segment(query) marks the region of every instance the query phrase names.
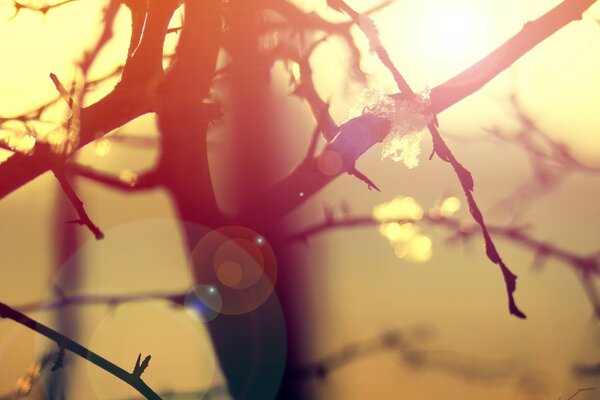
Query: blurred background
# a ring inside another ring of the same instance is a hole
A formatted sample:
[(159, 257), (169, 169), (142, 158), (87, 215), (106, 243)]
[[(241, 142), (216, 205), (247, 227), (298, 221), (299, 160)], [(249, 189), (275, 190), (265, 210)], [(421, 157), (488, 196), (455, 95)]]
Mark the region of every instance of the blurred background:
[[(412, 169), (381, 157), (381, 146), (376, 146), (359, 159), (357, 167), (380, 187), (378, 193), (350, 175), (342, 175), (288, 218), (300, 230), (323, 222), (327, 216), (349, 219), (394, 211), (396, 206), (422, 222), (411, 226), (374, 225), (332, 229), (291, 244), (305, 258), (308, 281), (305, 305), (310, 324), (312, 348), (303, 355), (306, 364), (321, 372), (308, 377), (314, 398), (333, 399), (397, 398), (402, 399), (566, 399), (578, 389), (600, 386), (600, 329), (589, 294), (572, 264), (524, 247), (513, 236), (493, 235), (506, 264), (518, 275), (516, 299), (529, 318), (522, 321), (507, 314), (505, 287), (498, 269), (487, 260), (480, 236), (473, 233), (458, 181), (450, 167), (438, 159), (428, 160), (432, 141), (423, 134), (419, 166)], [(523, 235), (548, 243), (578, 257), (600, 251), (600, 154), (598, 98), (600, 91), (600, 7), (597, 3), (580, 20), (560, 30), (476, 93), (438, 116), (441, 131), (459, 160), (474, 174), (476, 198), (490, 225), (520, 227)], [(186, 293), (192, 285), (188, 258), (169, 199), (160, 190), (126, 195), (88, 181), (77, 180), (78, 193), (107, 237), (98, 243), (86, 229), (64, 224), (75, 217), (53, 177), (47, 173), (4, 199), (0, 205), (2, 264), (0, 300), (10, 305), (48, 304), (62, 294)], [(208, 398), (202, 391), (224, 385), (202, 319), (191, 310), (159, 299), (129, 303), (73, 307), (57, 312), (33, 311), (28, 314), (58, 328), (62, 311), (77, 319), (75, 336), (83, 344), (126, 369), (132, 368), (138, 353), (153, 355), (144, 379), (159, 392), (190, 393), (188, 398)], [(415, 91), (427, 91), (466, 68), (559, 2), (545, 1), (400, 0), (371, 15), (390, 55)], [(13, 2), (0, 2), (1, 116), (17, 115), (57, 97), (48, 73), (52, 72), (70, 83), (82, 53), (99, 34), (103, 2), (76, 1), (44, 13), (24, 9), (13, 18)], [(159, 151), (154, 117), (145, 115), (77, 153), (78, 162), (121, 176), (125, 181), (153, 165)], [(347, 120), (365, 87), (351, 78), (348, 47), (334, 35), (318, 46), (310, 59), (315, 86), (339, 125)], [(304, 156), (315, 121), (303, 100), (293, 96), (290, 74), (299, 74), (295, 65), (281, 61), (271, 68), (271, 95), (278, 106), (272, 116), (289, 148), (281, 151), (290, 169)], [(33, 363), (56, 346), (11, 321), (0, 321), (0, 397), (27, 383), (22, 378)], [(125, 399), (137, 396), (132, 389), (94, 366), (67, 355), (71, 398)], [(224, 116), (209, 133), (209, 154), (219, 202), (224, 210), (235, 208), (227, 196), (228, 131), (231, 127), (225, 91), (215, 82), (215, 98), (223, 103)], [(130, 29), (128, 13), (122, 12), (116, 21), (114, 37), (95, 64), (90, 77), (104, 77), (125, 60)], [(359, 29), (350, 29), (361, 54), (360, 68), (367, 74), (366, 86), (389, 93), (396, 91), (392, 77), (371, 52)], [(297, 0), (298, 7), (334, 21), (347, 20), (327, 8), (325, 1)], [(85, 98), (91, 104), (111, 89), (117, 79), (107, 79)], [(77, 233), (80, 243), (76, 249), (61, 250), (61, 236)], [(551, 155), (556, 143), (573, 158), (535, 157), (537, 150)], [(434, 223), (438, 213), (462, 223), (459, 230)], [(360, 12), (379, 3), (370, 0), (347, 2)], [(47, 115), (59, 122), (66, 112), (59, 105)], [(577, 395), (582, 400), (600, 397), (600, 388)], [(177, 37), (171, 34), (164, 53), (173, 52)], [(0, 135), (14, 135), (14, 127), (3, 125)], [(525, 130), (532, 140), (529, 145), (517, 138)]]

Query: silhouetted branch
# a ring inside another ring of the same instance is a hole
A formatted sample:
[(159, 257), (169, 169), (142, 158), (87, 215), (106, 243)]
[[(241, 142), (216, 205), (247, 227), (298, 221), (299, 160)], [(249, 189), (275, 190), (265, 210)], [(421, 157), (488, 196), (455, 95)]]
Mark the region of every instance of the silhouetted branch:
[(73, 221), (81, 225), (86, 226), (94, 235), (97, 240), (104, 238), (104, 234), (91, 220), (84, 207), (84, 205), (75, 192), (70, 184), (62, 166), (58, 166), (52, 170), (60, 185), (63, 191), (75, 209), (80, 219)]
[(141, 354), (140, 352), (136, 361), (132, 375), (140, 380), (143, 373), (147, 368), (151, 359), (151, 355), (146, 356), (142, 362), (141, 358)]
[(314, 84), (312, 77), (313, 72), (310, 63), (310, 57), (319, 44), (323, 43), (325, 38), (314, 42), (302, 56), (298, 49), (292, 46), (286, 46), (283, 44), (278, 45), (274, 52), (275, 57), (292, 61), (297, 63), (299, 69), (300, 75), (299, 79), (293, 78), (295, 86), (293, 93), (296, 96), (305, 100), (310, 108), (313, 115), (320, 125), (323, 136), (327, 141), (331, 141), (337, 133), (339, 128), (329, 113), (329, 104), (321, 99)]
[[(326, 145), (319, 155), (306, 158), (283, 180), (273, 185), (263, 197), (260, 204), (246, 204), (238, 216), (242, 221), (259, 220), (265, 218), (280, 218), (299, 206), (330, 182), (342, 174), (354, 171), (356, 160), (375, 143), (383, 140), (389, 129), (389, 122), (381, 118), (368, 114), (350, 120), (341, 126), (338, 135)], [(323, 169), (322, 163), (333, 163), (333, 168)]]
[(526, 315), (517, 307), (514, 297), (514, 293), (516, 289), (516, 276), (506, 265), (500, 256), (492, 239), (488, 228), (473, 195), (474, 183), (472, 175), (455, 157), (444, 141), (434, 123), (430, 123), (428, 127), (433, 139), (433, 151), (438, 157), (452, 166), (458, 178), (468, 203), (470, 213), (481, 229), (485, 244), (486, 254), (490, 261), (499, 266), (502, 273), (506, 288), (509, 304), (509, 312), (519, 318), (526, 318)]
[[(427, 126), (433, 138), (433, 154), (437, 154), (439, 158), (451, 164), (460, 182), (467, 200), (472, 217), (480, 226), (484, 238), (487, 256), (492, 262), (500, 267), (506, 287), (510, 313), (520, 318), (526, 318), (525, 314), (517, 307), (514, 297), (514, 293), (516, 289), (516, 277), (505, 264), (501, 258), (493, 242), (478, 206), (473, 196), (474, 182), (471, 174), (455, 157), (439, 133), (436, 119)], [(382, 62), (394, 77), (397, 85), (403, 96), (410, 98), (416, 95), (402, 76), (389, 57), (379, 38), (377, 29), (372, 21), (359, 15), (342, 0), (336, 0), (330, 3), (337, 4), (339, 8), (353, 17), (362, 29)]]
[(91, 362), (134, 388), (148, 400), (159, 400), (161, 399), (137, 374), (127, 372), (113, 363), (63, 335), (44, 325), (28, 317), (24, 314), (0, 302), (0, 318), (8, 318), (56, 342), (58, 346), (67, 350)]

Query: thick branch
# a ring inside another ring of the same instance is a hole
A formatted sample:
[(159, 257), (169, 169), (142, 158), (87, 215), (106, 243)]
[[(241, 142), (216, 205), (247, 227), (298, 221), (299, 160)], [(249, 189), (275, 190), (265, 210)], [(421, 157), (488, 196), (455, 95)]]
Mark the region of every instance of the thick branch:
[[(502, 71), (530, 49), (570, 22), (579, 18), (582, 12), (595, 2), (591, 0), (566, 0), (546, 14), (535, 21), (527, 24), (523, 30), (477, 64), (478, 68), (472, 67), (445, 83), (435, 88), (431, 92), (432, 104), (430, 108), (431, 113), (439, 113), (473, 92)], [(285, 215), (293, 210), (321, 189), (344, 171), (332, 176), (323, 176), (316, 167), (316, 162), (311, 164), (304, 162), (294, 169), (285, 179), (274, 186), (275, 187), (263, 196), (279, 206), (274, 209), (277, 215)], [(479, 85), (472, 84), (456, 85), (461, 80), (468, 82), (473, 82), (472, 78), (477, 82), (483, 78), (475, 74), (481, 69), (485, 71), (487, 78)], [(512, 52), (512, 57), (502, 58), (502, 64), (498, 66), (497, 54), (504, 54), (506, 49), (522, 49)], [(377, 135), (372, 135), (368, 147), (372, 146), (381, 140)], [(263, 213), (270, 214), (271, 209), (265, 207)], [(312, 178), (303, 178), (304, 174)], [(546, 23), (551, 24), (547, 27), (543, 27)], [(444, 100), (452, 98), (451, 102)], [(297, 195), (303, 193), (302, 197)]]
[(258, 221), (262, 218), (282, 218), (290, 211), (300, 205), (327, 184), (342, 174), (355, 172), (354, 162), (374, 144), (382, 140), (389, 129), (389, 122), (369, 114), (365, 114), (347, 122), (340, 127), (340, 131), (333, 141), (329, 142), (317, 157), (313, 157), (309, 154), (286, 178), (273, 186), (262, 196), (259, 204), (247, 204), (240, 212), (238, 216), (242, 221)]
[(430, 94), (431, 100), (430, 113), (437, 114), (477, 91), (492, 79), (510, 66), (533, 48), (572, 21), (580, 20), (583, 14), (596, 0), (566, 0), (536, 20), (525, 24), (521, 31), (512, 37), (480, 61), (444, 83), (434, 88)]
[[(139, 88), (130, 90), (126, 87), (118, 88), (102, 100), (81, 110), (81, 127), (78, 148), (82, 147), (99, 137), (139, 116), (152, 110), (145, 93), (141, 94)], [(38, 142), (35, 147), (33, 156), (16, 153), (0, 166), (0, 198), (4, 197), (45, 172), (49, 171), (52, 166), (50, 160), (52, 152), (48, 145)]]
[(207, 129), (212, 118), (210, 108), (202, 104), (202, 100), (207, 98), (215, 71), (217, 57), (220, 46), (221, 22), (221, 4), (219, 0), (202, 1), (185, 1), (185, 19), (181, 35), (172, 64), (159, 88), (160, 100), (157, 109), (159, 126), (161, 137), (161, 153), (159, 164), (161, 180), (174, 199), (181, 218), (187, 221), (209, 225), (217, 225), (222, 217), (217, 205), (208, 164)]

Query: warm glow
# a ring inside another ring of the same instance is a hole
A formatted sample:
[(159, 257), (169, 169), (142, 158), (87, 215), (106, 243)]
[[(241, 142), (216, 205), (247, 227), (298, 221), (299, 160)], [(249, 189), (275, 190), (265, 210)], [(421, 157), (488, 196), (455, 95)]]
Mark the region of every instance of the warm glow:
[(463, 0), (464, 1), (437, 1), (422, 3), (423, 12), (419, 15), (423, 18), (417, 22), (419, 29), (417, 38), (422, 48), (432, 55), (436, 55), (438, 59), (457, 60), (466, 60), (485, 54), (486, 50), (485, 42), (491, 34), (489, 22), (491, 18), (489, 11), (483, 6), (476, 3)]

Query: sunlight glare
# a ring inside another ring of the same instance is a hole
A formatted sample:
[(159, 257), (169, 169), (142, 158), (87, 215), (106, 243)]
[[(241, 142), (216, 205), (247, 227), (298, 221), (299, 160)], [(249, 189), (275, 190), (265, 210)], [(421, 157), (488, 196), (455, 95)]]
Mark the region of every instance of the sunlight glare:
[(422, 49), (428, 53), (433, 59), (449, 61), (453, 64), (473, 60), (485, 53), (487, 49), (486, 44), (493, 34), (491, 22), (493, 18), (489, 10), (485, 9), (485, 4), (466, 0), (458, 1), (449, 1), (439, 0), (423, 4), (419, 17), (415, 24), (417, 28), (417, 39), (420, 43)]

